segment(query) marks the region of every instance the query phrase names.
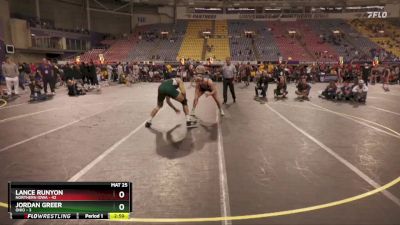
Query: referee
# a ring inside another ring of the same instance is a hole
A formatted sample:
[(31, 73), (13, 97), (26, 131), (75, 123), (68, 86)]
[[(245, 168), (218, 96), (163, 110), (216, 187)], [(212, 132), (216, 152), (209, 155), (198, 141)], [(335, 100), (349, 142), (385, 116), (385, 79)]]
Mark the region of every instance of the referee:
[(222, 103), (226, 104), (227, 100), (227, 88), (229, 87), (233, 100), (233, 102), (236, 102), (236, 96), (235, 94), (233, 80), (234, 82), (234, 77), (237, 71), (236, 72), (236, 68), (232, 63), (231, 65), (231, 61), (230, 57), (227, 57), (226, 59), (226, 63), (223, 67), (222, 69), (223, 81), (223, 94), (224, 102)]

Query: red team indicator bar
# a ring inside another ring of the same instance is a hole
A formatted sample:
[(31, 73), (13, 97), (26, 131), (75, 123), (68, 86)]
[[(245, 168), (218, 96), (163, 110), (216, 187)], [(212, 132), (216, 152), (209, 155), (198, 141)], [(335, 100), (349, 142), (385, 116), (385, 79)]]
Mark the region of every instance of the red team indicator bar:
[(8, 187), (8, 211), (12, 219), (129, 219), (129, 213), (132, 212), (132, 182), (9, 182)]

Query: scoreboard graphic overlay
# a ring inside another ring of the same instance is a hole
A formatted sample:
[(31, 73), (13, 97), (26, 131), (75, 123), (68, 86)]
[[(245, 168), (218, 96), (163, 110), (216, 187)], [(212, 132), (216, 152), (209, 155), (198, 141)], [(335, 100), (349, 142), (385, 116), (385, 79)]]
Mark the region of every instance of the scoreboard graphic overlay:
[(125, 219), (129, 219), (129, 215), (132, 210), (132, 182), (8, 182), (8, 211), (12, 219), (108, 219), (112, 220)]

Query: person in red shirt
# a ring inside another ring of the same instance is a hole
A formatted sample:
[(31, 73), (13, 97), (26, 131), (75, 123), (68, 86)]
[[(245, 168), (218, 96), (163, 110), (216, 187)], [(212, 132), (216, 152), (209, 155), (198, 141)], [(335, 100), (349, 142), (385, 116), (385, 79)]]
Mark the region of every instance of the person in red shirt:
[(37, 72), (37, 68), (35, 64), (33, 63), (31, 63), (30, 66), (31, 73), (33, 73), (33, 74)]

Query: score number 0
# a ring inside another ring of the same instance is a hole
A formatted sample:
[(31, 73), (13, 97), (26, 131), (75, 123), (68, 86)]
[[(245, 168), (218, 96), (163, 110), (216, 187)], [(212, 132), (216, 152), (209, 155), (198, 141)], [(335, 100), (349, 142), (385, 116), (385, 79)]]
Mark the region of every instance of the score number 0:
[[(119, 197), (119, 198), (123, 199), (125, 196), (125, 192), (124, 191), (120, 191), (118, 195)], [(124, 210), (125, 206), (125, 205), (121, 203), (120, 205), (119, 203), (119, 210), (122, 211)]]

